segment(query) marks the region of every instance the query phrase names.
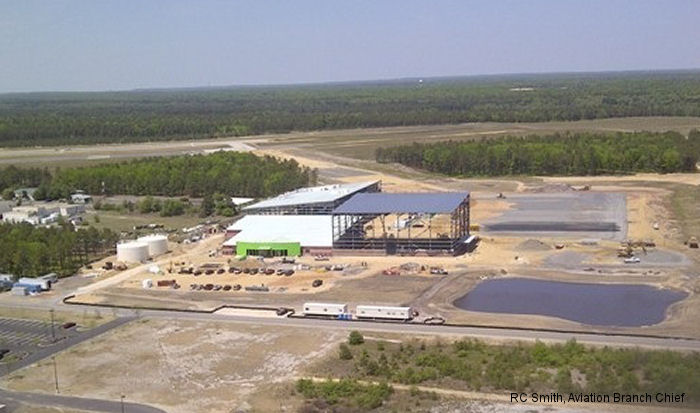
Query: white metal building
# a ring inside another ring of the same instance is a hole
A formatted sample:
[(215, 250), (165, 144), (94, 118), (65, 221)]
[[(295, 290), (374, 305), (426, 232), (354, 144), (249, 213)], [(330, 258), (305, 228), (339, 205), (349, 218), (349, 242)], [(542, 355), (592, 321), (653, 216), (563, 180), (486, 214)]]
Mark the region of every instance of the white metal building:
[(276, 197), (261, 201), (243, 208), (243, 212), (253, 214), (294, 215), (329, 214), (338, 206), (355, 194), (361, 192), (378, 192), (380, 188), (380, 181), (369, 181), (359, 183), (339, 184), (302, 188), (282, 194)]
[(330, 215), (247, 215), (227, 228), (227, 240), (223, 245), (223, 252), (227, 254), (277, 256), (311, 254), (330, 254), (332, 250), (332, 232)]

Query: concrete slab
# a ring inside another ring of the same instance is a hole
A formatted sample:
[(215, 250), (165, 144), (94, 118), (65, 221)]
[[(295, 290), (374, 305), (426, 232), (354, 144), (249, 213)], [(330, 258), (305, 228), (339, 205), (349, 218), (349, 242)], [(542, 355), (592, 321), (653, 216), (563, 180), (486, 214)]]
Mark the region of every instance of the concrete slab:
[(578, 237), (620, 240), (626, 239), (627, 229), (626, 195), (620, 193), (586, 192), (568, 192), (566, 193), (522, 194), (508, 195), (506, 201), (513, 206), (498, 216), (486, 220), (483, 224), (483, 232), (488, 233), (495, 233), (512, 236), (543, 237)]

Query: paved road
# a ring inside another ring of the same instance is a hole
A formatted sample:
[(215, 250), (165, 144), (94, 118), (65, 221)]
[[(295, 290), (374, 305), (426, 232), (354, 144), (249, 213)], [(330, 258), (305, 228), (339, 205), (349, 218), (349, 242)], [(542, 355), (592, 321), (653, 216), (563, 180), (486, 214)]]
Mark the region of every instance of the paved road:
[(562, 342), (575, 338), (578, 343), (626, 347), (637, 347), (691, 351), (700, 351), (700, 340), (609, 335), (581, 333), (558, 332), (476, 327), (446, 326), (398, 323), (345, 321), (318, 319), (257, 317), (163, 311), (144, 310), (140, 313), (144, 317), (172, 319), (208, 320), (227, 321), (236, 323), (311, 328), (372, 331), (411, 334), (454, 335), (485, 339), (507, 339), (532, 341), (536, 340)]
[(123, 411), (133, 413), (164, 413), (163, 410), (150, 406), (134, 403), (124, 402), (123, 410), (120, 399), (115, 401), (55, 395), (34, 393), (17, 392), (0, 390), (0, 400), (9, 405), (14, 405), (18, 403), (56, 407), (61, 407), (88, 411), (101, 412), (113, 412), (118, 413)]
[[(160, 310), (142, 310), (118, 309), (115, 313), (121, 317), (135, 317), (133, 316), (178, 320), (226, 321), (244, 324), (259, 324), (295, 327), (369, 331), (442, 335), (457, 335), (485, 339), (504, 339), (532, 341), (536, 340), (562, 342), (575, 338), (579, 343), (626, 347), (638, 347), (689, 351), (700, 351), (700, 340), (630, 336), (623, 335), (546, 331), (485, 327), (442, 326), (417, 324), (347, 321), (316, 319), (290, 318), (283, 317), (277, 318), (228, 315)], [(88, 306), (60, 304), (60, 309), (64, 311), (80, 311), (96, 308)], [(27, 308), (46, 308), (39, 303), (28, 303)]]
[[(232, 323), (310, 328), (371, 331), (410, 334), (455, 335), (485, 339), (528, 340), (536, 340), (560, 342), (575, 339), (580, 343), (598, 345), (700, 351), (700, 340), (695, 340), (594, 334), (506, 329), (482, 327), (436, 326), (415, 324), (347, 321), (279, 317), (275, 318), (169, 311), (120, 309), (115, 312), (121, 317), (78, 336), (68, 338), (58, 345), (33, 354), (18, 363), (11, 370), (0, 373), (3, 375), (47, 357), (53, 354), (125, 323), (137, 316), (173, 320), (223, 321)], [(0, 400), (7, 400), (11, 402), (22, 402), (53, 406), (59, 405), (71, 408), (110, 412), (119, 412), (121, 408), (120, 402), (42, 394), (11, 392), (0, 389)], [(161, 410), (148, 406), (128, 403), (127, 407), (129, 412), (161, 412)], [(89, 306), (69, 305), (60, 305), (62, 310), (82, 311)], [(32, 307), (46, 308), (35, 303)]]

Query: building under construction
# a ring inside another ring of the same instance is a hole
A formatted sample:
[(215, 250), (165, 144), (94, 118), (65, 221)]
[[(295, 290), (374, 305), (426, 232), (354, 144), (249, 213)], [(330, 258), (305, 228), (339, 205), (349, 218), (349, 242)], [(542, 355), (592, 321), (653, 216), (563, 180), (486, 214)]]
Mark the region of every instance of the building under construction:
[(342, 254), (351, 255), (456, 255), (470, 250), (475, 239), (469, 235), (469, 192), (399, 193), (381, 193), (380, 181), (367, 182), (304, 188), (253, 204), (243, 209), (247, 215), (227, 228), (223, 250), (226, 254), (265, 256), (280, 256), (309, 254), (320, 255)]
[(395, 255), (455, 255), (463, 253), (473, 247), (474, 238), (469, 235), (469, 192), (454, 192), (452, 193), (359, 193), (335, 209), (332, 214), (333, 254), (364, 255)]

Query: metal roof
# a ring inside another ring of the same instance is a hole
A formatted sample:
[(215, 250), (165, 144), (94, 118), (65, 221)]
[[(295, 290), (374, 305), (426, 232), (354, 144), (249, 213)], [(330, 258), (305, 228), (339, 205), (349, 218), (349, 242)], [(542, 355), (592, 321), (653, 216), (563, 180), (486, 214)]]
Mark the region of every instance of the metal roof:
[(455, 210), (465, 198), (469, 196), (469, 192), (436, 192), (432, 193), (358, 193), (334, 210), (332, 214), (372, 214), (395, 213), (449, 213)]
[(370, 181), (368, 182), (346, 184), (338, 184), (314, 187), (302, 188), (282, 194), (274, 198), (269, 199), (247, 206), (242, 210), (250, 210), (264, 208), (271, 208), (298, 205), (331, 202), (366, 188), (378, 182), (379, 181)]
[(223, 243), (224, 246), (234, 246), (238, 241), (249, 242), (299, 242), (301, 246), (326, 247), (332, 246), (332, 217), (328, 215), (247, 215), (227, 228), (227, 230), (241, 231)]

